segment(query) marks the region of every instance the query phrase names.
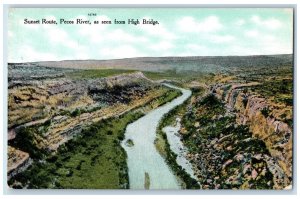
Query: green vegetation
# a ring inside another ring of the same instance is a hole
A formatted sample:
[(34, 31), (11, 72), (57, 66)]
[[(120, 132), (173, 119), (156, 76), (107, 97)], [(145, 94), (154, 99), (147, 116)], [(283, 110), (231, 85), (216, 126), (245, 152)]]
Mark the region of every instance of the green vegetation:
[[(63, 145), (60, 146), (56, 154), (52, 155), (38, 148), (36, 144), (38, 143), (36, 137), (44, 135), (37, 129), (42, 127), (47, 128), (50, 124), (50, 120), (41, 126), (33, 128), (26, 128), (22, 130), (20, 136), (17, 136), (15, 145), (11, 145), (30, 153), (30, 156), (34, 158), (34, 163), (25, 171), (12, 178), (8, 183), (12, 186), (16, 181), (29, 188), (75, 188), (110, 189), (129, 188), (126, 160), (126, 153), (120, 144), (123, 139), (126, 126), (130, 123), (136, 120), (143, 115), (142, 110), (146, 108), (150, 109), (154, 106), (159, 106), (175, 98), (181, 94), (178, 90), (165, 88), (164, 94), (143, 106), (127, 113), (119, 117), (106, 119), (84, 128), (81, 133)], [(69, 114), (76, 116), (82, 113), (80, 109), (77, 109)], [(18, 184), (14, 188), (20, 186)]]
[(92, 125), (84, 129), (81, 134), (71, 140), (64, 145), (60, 146), (58, 152), (54, 155), (50, 156), (46, 159), (42, 161), (37, 161), (24, 172), (23, 172), (14, 179), (28, 185), (28, 188), (104, 188), (109, 189), (128, 188), (128, 180), (126, 162), (126, 153), (120, 145), (120, 143), (124, 138), (124, 132), (127, 125), (143, 115), (141, 112), (136, 112), (132, 113), (128, 113), (118, 118), (108, 119)]
[(180, 85), (180, 83), (182, 83), (190, 81), (201, 78), (203, 76), (207, 76), (207, 74), (204, 74), (200, 72), (194, 71), (180, 71), (172, 70), (168, 70), (166, 71), (157, 72), (149, 71), (143, 71), (143, 74), (148, 78), (154, 80), (161, 80), (163, 79), (173, 81), (175, 81), (171, 83), (175, 85)]
[(58, 115), (67, 115), (72, 117), (76, 117), (84, 113), (91, 113), (101, 109), (102, 107), (100, 106), (96, 106), (98, 107), (89, 108), (91, 109), (83, 108), (76, 108), (75, 110), (71, 111), (65, 110), (61, 111)]
[(192, 91), (192, 95), (195, 96), (201, 96), (205, 91), (206, 90), (202, 87), (193, 87), (189, 89)]
[(283, 80), (279, 80), (267, 81), (263, 82), (263, 84), (253, 87), (252, 90), (257, 92), (264, 96), (266, 98), (274, 97), (275, 102), (279, 102), (283, 103), (288, 106), (293, 106), (293, 80), (291, 79), (281, 79)]
[(159, 104), (162, 105), (166, 103), (171, 101), (177, 97), (180, 97), (178, 96), (182, 95), (181, 91), (173, 89), (170, 89), (172, 90), (164, 94), (158, 98)]
[[(204, 167), (200, 165), (198, 167), (201, 173), (198, 177), (199, 177), (202, 187), (213, 189), (217, 183), (221, 189), (245, 188), (248, 189), (271, 189), (273, 185), (272, 182), (272, 175), (267, 168), (267, 163), (262, 159), (257, 159), (253, 157), (256, 154), (269, 154), (265, 144), (263, 141), (253, 137), (247, 126), (241, 125), (236, 125), (234, 116), (225, 116), (225, 109), (223, 104), (213, 95), (208, 95), (201, 100), (195, 103), (183, 117), (182, 123), (184, 128), (188, 130), (183, 137), (183, 141), (191, 154), (197, 154), (204, 163)], [(259, 173), (260, 177), (254, 180), (251, 176), (251, 171), (244, 173), (243, 166), (249, 164), (257, 171), (265, 170), (265, 173)], [(241, 154), (243, 158), (241, 162), (234, 157), (238, 154)], [(195, 122), (199, 122), (199, 127), (195, 127)], [(193, 161), (193, 164), (199, 165), (198, 161)]]
[[(157, 98), (145, 104), (144, 106), (147, 106), (153, 108), (166, 104), (166, 103), (171, 101), (177, 97), (178, 97), (182, 94), (181, 91), (177, 90), (178, 89), (174, 89), (166, 88), (169, 90), (167, 91), (163, 94)], [(166, 89), (164, 86), (163, 89)]]
[(261, 112), (264, 116), (266, 118), (269, 116), (270, 112), (269, 108), (267, 107), (266, 107), (262, 109)]
[(176, 160), (177, 156), (170, 148), (170, 146), (167, 140), (167, 136), (166, 135), (162, 130), (165, 126), (171, 125), (175, 120), (176, 117), (178, 113), (184, 111), (183, 107), (184, 108), (189, 100), (186, 101), (186, 102), (178, 106), (166, 114), (164, 116), (160, 122), (157, 129), (157, 138), (155, 142), (156, 147), (160, 154), (164, 157), (168, 164), (174, 172), (181, 180), (184, 184), (186, 189), (199, 189), (200, 187), (196, 180), (191, 177), (181, 166), (177, 164)]
[(77, 108), (72, 112), (71, 113), (70, 115), (73, 117), (79, 116), (81, 114), (81, 110)]
[(35, 144), (37, 139), (36, 138), (35, 133), (37, 133), (37, 129), (35, 128), (31, 128), (25, 127), (21, 129), (14, 140), (8, 143), (12, 146), (15, 146), (16, 148), (29, 153), (32, 158), (36, 159), (43, 158), (45, 151), (40, 150)]
[(122, 74), (124, 74), (136, 72), (135, 70), (131, 70), (113, 69), (90, 69), (86, 70), (76, 70), (71, 72), (67, 72), (66, 75), (68, 77), (72, 79), (93, 79), (105, 77), (117, 75)]
[[(167, 79), (175, 85), (192, 87), (194, 100), (188, 100), (165, 115), (158, 127), (157, 136), (155, 143), (158, 150), (174, 172), (184, 183), (185, 188), (198, 189), (200, 183), (202, 188), (241, 189), (269, 189), (273, 187), (273, 177), (264, 158), (255, 158), (256, 155), (270, 155), (263, 141), (253, 136), (248, 127), (243, 125), (238, 125), (233, 114), (227, 112), (222, 102), (213, 95), (209, 95), (199, 99), (203, 91), (197, 83), (205, 82), (209, 87), (215, 77), (234, 76), (232, 80), (225, 80), (217, 79), (215, 83), (223, 84), (223, 82), (236, 83), (258, 82), (260, 85), (245, 88), (243, 92), (247, 94), (253, 92), (273, 101), (269, 108), (265, 108), (260, 111), (265, 117), (279, 115), (279, 119), (293, 127), (292, 107), (293, 103), (293, 55), (278, 55), (279, 56), (219, 57), (162, 58), (157, 61), (147, 61), (148, 66), (153, 66), (157, 72), (142, 71), (146, 77), (155, 80)], [(164, 94), (141, 107), (116, 118), (110, 118), (86, 127), (70, 141), (60, 147), (56, 154), (52, 154), (42, 148), (47, 146), (44, 137), (51, 124), (51, 119), (41, 125), (18, 128), (16, 138), (9, 141), (9, 145), (15, 148), (29, 153), (34, 162), (28, 169), (12, 178), (8, 183), (15, 188), (104, 188), (109, 189), (128, 188), (128, 178), (126, 162), (126, 154), (120, 144), (124, 137), (124, 132), (127, 125), (140, 117), (149, 110), (172, 100), (182, 94), (177, 90), (164, 88), (157, 86)], [(73, 80), (93, 79), (136, 72), (136, 70), (110, 69), (97, 69), (82, 70), (10, 65), (10, 88), (14, 88), (16, 82), (28, 80), (45, 80), (44, 74), (55, 74), (52, 78), (65, 78)], [(84, 113), (96, 111), (115, 102), (127, 104), (137, 96), (141, 96), (151, 88), (147, 82), (134, 82), (128, 86), (121, 86), (93, 91), (90, 96), (101, 105), (96, 107), (59, 110), (50, 116), (65, 115), (72, 117), (76, 117)], [(199, 180), (199, 184), (184, 171), (176, 162), (176, 154), (171, 151), (165, 134), (162, 130), (163, 127), (174, 123), (177, 116), (182, 117), (182, 136), (184, 145), (188, 148), (191, 162), (198, 170), (197, 176)], [(37, 113), (29, 117), (32, 121), (46, 117), (47, 111)], [(60, 101), (59, 105), (67, 106), (73, 102), (71, 94)], [(39, 99), (39, 93), (30, 91), (30, 101), (35, 101)], [(145, 173), (145, 189), (150, 187), (149, 173)], [(32, 105), (26, 103), (23, 110), (32, 110)], [(21, 78), (13, 73), (17, 69), (22, 74)], [(223, 97), (232, 86), (228, 85), (224, 90)], [(249, 101), (245, 97), (242, 102), (245, 107)], [(251, 165), (251, 169), (244, 171), (245, 165)], [(252, 177), (254, 169), (257, 173), (258, 178)], [(241, 160), (237, 160), (236, 154), (242, 155)], [(132, 140), (128, 140), (127, 144), (133, 146)], [(16, 96), (16, 103), (23, 100)], [(41, 105), (39, 109), (46, 109), (46, 105)], [(173, 70), (162, 71), (164, 67)], [(57, 110), (53, 107), (50, 113)]]
[[(177, 164), (176, 160), (177, 156), (170, 148), (166, 135), (162, 130), (165, 126), (174, 125), (178, 116), (183, 115), (186, 113), (186, 109), (189, 103), (191, 98), (189, 98), (182, 104), (176, 107), (170, 111), (166, 114), (164, 116), (160, 122), (157, 129), (157, 138), (155, 142), (156, 147), (160, 154), (164, 157), (168, 164), (175, 173), (181, 180), (184, 184), (185, 188), (190, 189), (199, 189), (200, 187), (196, 180), (191, 177), (182, 167)], [(195, 96), (200, 96), (204, 93), (204, 89), (202, 88), (196, 88), (192, 89), (192, 95)]]
[(150, 178), (149, 173), (145, 172), (145, 178), (144, 187), (145, 189), (149, 189), (150, 187)]
[(130, 139), (129, 138), (126, 142), (126, 145), (130, 147), (134, 146), (134, 142)]
[(159, 72), (145, 71), (143, 72), (145, 76), (149, 78), (154, 80), (167, 79), (171, 80), (178, 79), (182, 79), (183, 75), (182, 73), (178, 73), (174, 70), (166, 70), (168, 71)]
[[(156, 106), (162, 105), (168, 102), (181, 95), (181, 92), (177, 90), (164, 87), (157, 87), (154, 89), (160, 89), (163, 94), (157, 98), (143, 105), (144, 106), (146, 106), (150, 105), (151, 107), (152, 108)], [(72, 117), (76, 117), (84, 113), (91, 113), (100, 109), (107, 106), (107, 105), (102, 104), (104, 105), (94, 107), (92, 108), (77, 108), (73, 110), (63, 110), (57, 113), (56, 115), (63, 115)], [(128, 103), (131, 99), (126, 99), (128, 100), (124, 100), (124, 103)]]
[(38, 145), (41, 141), (43, 136), (47, 131), (51, 123), (51, 120), (47, 120), (44, 124), (39, 125), (30, 127), (20, 127), (17, 131), (16, 138), (10, 141), (9, 140), (9, 145), (26, 152), (29, 153), (30, 157), (34, 159), (40, 159), (45, 157), (50, 154), (39, 146)]

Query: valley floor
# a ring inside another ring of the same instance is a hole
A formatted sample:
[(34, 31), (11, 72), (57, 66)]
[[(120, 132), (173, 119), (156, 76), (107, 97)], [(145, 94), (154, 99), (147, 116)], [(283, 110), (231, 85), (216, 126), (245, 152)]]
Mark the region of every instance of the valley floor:
[[(127, 154), (121, 146), (126, 126), (156, 108), (181, 95), (180, 91), (162, 86), (161, 82), (168, 82), (192, 91), (192, 96), (184, 103), (164, 115), (157, 128), (155, 147), (181, 183), (183, 189), (283, 189), (292, 186), (293, 182), (293, 93), (293, 69), (291, 65), (279, 65), (273, 68), (263, 64), (259, 66), (247, 67), (234, 67), (230, 70), (217, 72), (178, 71), (174, 70), (159, 72), (141, 72), (130, 70), (109, 69), (105, 70), (87, 70), (59, 69), (47, 67), (39, 67), (28, 65), (9, 65), (8, 122), (8, 185), (13, 188), (58, 188), (129, 189), (128, 167), (126, 162)], [(171, 149), (165, 133), (162, 129), (167, 126), (176, 126), (176, 121), (180, 121), (180, 130), (176, 133), (187, 150), (185, 158), (191, 163), (195, 176), (191, 177), (176, 161), (176, 154)], [(145, 188), (151, 187), (150, 174), (146, 172), (143, 176), (145, 180)]]

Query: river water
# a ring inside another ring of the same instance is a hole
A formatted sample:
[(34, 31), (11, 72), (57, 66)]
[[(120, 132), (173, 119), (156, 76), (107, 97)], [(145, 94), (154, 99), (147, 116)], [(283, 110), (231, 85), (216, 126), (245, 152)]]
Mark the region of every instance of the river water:
[[(156, 149), (154, 142), (156, 137), (156, 130), (159, 123), (163, 116), (178, 105), (182, 104), (191, 95), (191, 91), (173, 86), (167, 85), (169, 87), (181, 90), (182, 94), (181, 96), (166, 104), (153, 110), (136, 121), (127, 126), (125, 134), (125, 138), (122, 143), (122, 146), (127, 153), (127, 161), (130, 189), (145, 189), (145, 175), (150, 182), (149, 189), (180, 189), (181, 187), (175, 176), (165, 161)], [(129, 143), (128, 140), (132, 140)]]
[(162, 129), (165, 133), (166, 133), (168, 142), (170, 146), (170, 149), (177, 155), (176, 162), (179, 165), (193, 178), (196, 180), (197, 180), (197, 178), (193, 170), (193, 167), (191, 163), (186, 159), (187, 151), (188, 151), (186, 147), (183, 144), (181, 140), (181, 135), (180, 137), (179, 131), (181, 127), (180, 122), (180, 118), (177, 118), (176, 121), (176, 125), (174, 126), (167, 126)]

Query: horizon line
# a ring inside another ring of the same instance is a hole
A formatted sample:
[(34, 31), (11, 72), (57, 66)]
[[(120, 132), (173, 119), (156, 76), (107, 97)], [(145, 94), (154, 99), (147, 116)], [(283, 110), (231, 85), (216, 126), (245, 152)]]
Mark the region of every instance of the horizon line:
[(294, 53), (290, 53), (284, 54), (262, 54), (244, 55), (218, 55), (200, 56), (202, 55), (196, 56), (161, 56), (155, 57), (157, 56), (136, 57), (126, 57), (122, 58), (104, 59), (70, 59), (56, 60), (38, 61), (34, 61), (16, 62), (12, 62), (8, 61), (6, 62), (10, 64), (25, 63), (31, 63), (50, 62), (54, 62), (73, 61), (105, 61), (118, 60), (131, 59), (150, 58), (186, 58), (205, 57), (252, 57), (267, 56), (271, 56), (290, 55), (294, 55)]

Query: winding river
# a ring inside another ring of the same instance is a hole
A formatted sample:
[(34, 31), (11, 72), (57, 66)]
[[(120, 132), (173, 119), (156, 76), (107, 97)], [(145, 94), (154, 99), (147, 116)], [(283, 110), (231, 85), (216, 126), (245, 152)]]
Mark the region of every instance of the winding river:
[(182, 104), (191, 95), (191, 91), (166, 84), (169, 87), (181, 90), (182, 94), (181, 96), (166, 104), (153, 110), (136, 121), (127, 126), (125, 134), (125, 138), (122, 143), (122, 146), (127, 153), (127, 160), (130, 189), (143, 189), (147, 188), (152, 189), (180, 189), (181, 187), (175, 176), (165, 161), (156, 149), (154, 142), (156, 137), (156, 130), (159, 123), (163, 116), (178, 105)]

